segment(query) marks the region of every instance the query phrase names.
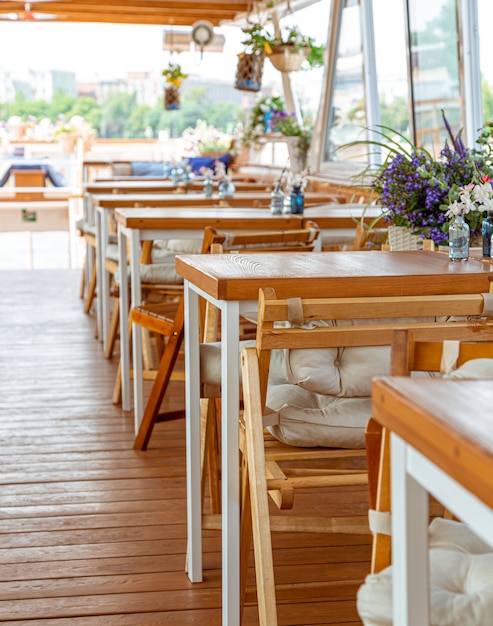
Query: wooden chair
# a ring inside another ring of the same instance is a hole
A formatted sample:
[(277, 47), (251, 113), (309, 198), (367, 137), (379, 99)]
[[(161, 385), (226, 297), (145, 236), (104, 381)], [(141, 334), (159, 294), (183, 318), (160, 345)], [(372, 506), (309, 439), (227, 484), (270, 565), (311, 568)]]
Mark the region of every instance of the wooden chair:
[[(131, 321), (160, 335), (168, 338), (145, 410), (141, 424), (134, 443), (134, 449), (146, 450), (155, 423), (170, 417), (159, 413), (160, 406), (164, 397), (178, 355), (184, 332), (183, 305), (183, 294), (174, 309), (166, 305), (144, 305), (134, 308), (131, 312)], [(292, 230), (220, 233), (211, 227), (205, 228), (202, 253), (206, 253), (210, 251), (243, 254), (265, 252), (312, 251), (320, 231), (314, 222), (308, 222), (305, 228)], [(212, 307), (204, 307), (202, 315), (203, 321), (203, 338), (210, 342), (219, 340), (217, 311)], [(208, 385), (208, 391), (203, 394), (209, 396), (219, 396), (218, 387), (214, 388), (217, 393), (211, 394), (212, 387)]]
[(10, 176), (12, 177), (13, 186), (18, 187), (45, 187), (46, 185), (47, 174), (44, 170), (38, 169), (17, 169), (13, 168), (10, 172)]
[[(493, 323), (489, 321), (480, 325), (458, 322), (450, 324), (451, 328), (444, 329), (429, 336), (429, 328), (413, 329), (398, 329), (393, 332), (391, 358), (391, 374), (395, 376), (410, 376), (414, 373), (445, 374), (473, 359), (493, 359)], [(373, 475), (370, 481), (370, 517), (373, 528), (373, 537), (371, 573), (377, 573), (391, 564), (390, 513), (390, 433), (384, 429), (372, 418), (367, 426), (367, 439), (372, 439), (372, 444), (368, 446), (368, 469)], [(431, 516), (441, 515), (448, 516), (441, 506), (430, 507)], [(446, 357), (452, 347), (452, 360)], [(428, 340), (423, 339), (424, 332), (428, 335)]]
[[(385, 346), (387, 374), (390, 367), (390, 346), (393, 330), (399, 327), (423, 328), (423, 337), (451, 332), (452, 322), (433, 321), (442, 316), (483, 316), (485, 297), (481, 294), (444, 296), (300, 299), (278, 300), (272, 288), (260, 291), (256, 347), (242, 349), (242, 376), (244, 411), (240, 442), (242, 457), (242, 540), (241, 555), (242, 591), (244, 595), (250, 538), (253, 534), (260, 625), (267, 626), (277, 625), (277, 614), (271, 536), (271, 530), (357, 533), (370, 532), (366, 516), (322, 516), (318, 510), (313, 518), (308, 518), (306, 509), (299, 515), (270, 515), (269, 500), (281, 510), (295, 506), (295, 494), (300, 490), (320, 491), (324, 488), (367, 484), (367, 471), (364, 463), (365, 429), (362, 425), (362, 443), (357, 446), (345, 442), (344, 447), (329, 443), (321, 419), (311, 431), (320, 433), (326, 440), (325, 447), (316, 447), (312, 439), (295, 446), (284, 442), (287, 419), (279, 416), (297, 408), (286, 390), (282, 392), (280, 406), (272, 406), (272, 385), (269, 381), (270, 356), (273, 350), (290, 350), (288, 373), (292, 376), (293, 348), (297, 354), (310, 350), (305, 358), (309, 366), (321, 347), (328, 351), (340, 372), (348, 365), (351, 348), (366, 347), (357, 354), (368, 353), (366, 358), (376, 362), (370, 351), (379, 346)], [(354, 414), (363, 422), (371, 418), (371, 402), (358, 410), (359, 396), (354, 404)], [(477, 334), (480, 321), (464, 323), (471, 335)], [(314, 362), (311, 373), (323, 370), (322, 380), (330, 371)], [(374, 369), (367, 372), (368, 387), (378, 370)], [(299, 412), (292, 417), (293, 422), (305, 420), (303, 412)], [(305, 368), (301, 385), (311, 376)], [(316, 320), (331, 320), (317, 326)], [(369, 446), (375, 446), (375, 440), (370, 439)], [(354, 377), (363, 375), (355, 370)]]

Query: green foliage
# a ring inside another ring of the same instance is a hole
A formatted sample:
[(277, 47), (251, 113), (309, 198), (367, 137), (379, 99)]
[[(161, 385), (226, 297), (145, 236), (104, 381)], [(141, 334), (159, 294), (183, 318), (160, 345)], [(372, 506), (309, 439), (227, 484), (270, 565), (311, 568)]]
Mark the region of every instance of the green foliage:
[(278, 37), (270, 32), (266, 27), (254, 22), (251, 26), (241, 30), (246, 36), (242, 43), (245, 47), (246, 52), (252, 54), (272, 54), (272, 47), (286, 44), (295, 46), (298, 50), (308, 48), (307, 62), (310, 68), (321, 67), (323, 64), (323, 59), (325, 50), (325, 46), (319, 46), (315, 44), (314, 38), (302, 34), (297, 26), (290, 26), (282, 29)]
[(483, 79), (482, 84), (482, 94), (483, 114), (485, 120), (493, 120), (493, 87), (489, 84)]
[(210, 104), (208, 87), (194, 87), (184, 91), (181, 109), (177, 111), (164, 111), (161, 99), (154, 107), (138, 105), (135, 94), (118, 93), (108, 96), (102, 107), (94, 99), (87, 97), (75, 98), (59, 93), (55, 94), (52, 103), (43, 100), (29, 101), (19, 94), (14, 103), (0, 103), (0, 120), (7, 120), (13, 116), (18, 116), (22, 119), (34, 118), (38, 121), (44, 118), (49, 118), (54, 125), (61, 115), (68, 121), (75, 115), (83, 117), (89, 126), (95, 130), (98, 137), (111, 138), (140, 138), (147, 137), (150, 128), (153, 137), (157, 137), (160, 130), (168, 130), (172, 137), (180, 136), (186, 128), (195, 127), (198, 119), (203, 119), (209, 124), (225, 132), (231, 132), (231, 128), (235, 126), (239, 113), (237, 104), (228, 103)]

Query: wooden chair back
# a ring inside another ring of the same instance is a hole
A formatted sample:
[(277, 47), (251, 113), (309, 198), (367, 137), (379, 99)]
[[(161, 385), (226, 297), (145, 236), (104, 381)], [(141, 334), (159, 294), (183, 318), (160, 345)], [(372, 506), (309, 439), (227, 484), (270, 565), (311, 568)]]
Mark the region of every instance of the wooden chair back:
[[(281, 509), (292, 507), (296, 491), (303, 489), (319, 490), (326, 487), (367, 484), (366, 467), (358, 466), (358, 458), (368, 453), (363, 450), (288, 446), (265, 434), (265, 426), (272, 424), (272, 412), (266, 404), (271, 350), (319, 348), (335, 348), (391, 345), (394, 329), (410, 327), (426, 339), (454, 336), (458, 330), (471, 341), (485, 332), (493, 332), (492, 323), (478, 319), (460, 322), (422, 321), (418, 319), (448, 316), (483, 316), (490, 294), (470, 294), (458, 295), (333, 298), (303, 299), (278, 299), (273, 289), (261, 289), (259, 296), (256, 347), (242, 350), (242, 376), (244, 411), (242, 482), (249, 485), (249, 493), (244, 497), (242, 519), (242, 580), (244, 584), (251, 532), (253, 536), (260, 625), (277, 625), (276, 601), (270, 532), (275, 529), (327, 532), (369, 532), (366, 516), (300, 518), (292, 514), (280, 524), (277, 516), (270, 516), (269, 499)], [(352, 325), (310, 325), (314, 320), (352, 320)], [(321, 460), (330, 465), (328, 471), (320, 467)], [(415, 322), (409, 322), (409, 318), (417, 318)]]
[(308, 221), (302, 229), (286, 230), (258, 231), (251, 232), (239, 231), (230, 233), (218, 232), (212, 227), (205, 228), (205, 238), (210, 240), (210, 245), (221, 244), (223, 252), (242, 254), (259, 253), (265, 252), (269, 253), (276, 252), (308, 252), (314, 250), (316, 240), (320, 235), (320, 230), (314, 221)]
[[(444, 368), (444, 351), (448, 341), (460, 342), (455, 347), (455, 368), (473, 359), (484, 358), (493, 359), (493, 322), (489, 319), (479, 324), (464, 322), (449, 323), (448, 327), (437, 332), (433, 326), (412, 329), (406, 328), (393, 330), (391, 353), (391, 374), (395, 376), (410, 376), (414, 373), (427, 373), (440, 375)], [(390, 513), (391, 509), (390, 476), (390, 433), (382, 427), (372, 418), (367, 426), (367, 440), (368, 472), (372, 475), (369, 481), (370, 517), (373, 522), (373, 538), (371, 572), (375, 574), (391, 564)], [(443, 507), (430, 509), (433, 516), (443, 514)]]
[(12, 169), (10, 173), (14, 187), (42, 187), (46, 186), (47, 173), (45, 171), (38, 169)]
[[(47, 173), (42, 170), (32, 169), (34, 170), (22, 169), (12, 169), (10, 175), (12, 178), (14, 188), (28, 188), (45, 187), (46, 185)], [(27, 191), (17, 191), (16, 193), (15, 200), (29, 202), (45, 200), (43, 191), (25, 190)]]
[[(156, 376), (134, 444), (135, 449), (146, 450), (155, 423), (168, 418), (167, 414), (160, 414), (159, 409), (167, 389), (172, 371), (177, 359), (184, 333), (183, 294), (181, 294), (178, 305), (179, 315), (169, 311), (170, 304), (144, 305), (132, 310), (131, 315), (133, 321), (165, 336), (173, 335), (173, 341), (168, 340), (166, 347), (162, 355)], [(316, 224), (309, 222), (305, 228), (293, 231), (261, 231), (222, 233), (211, 227), (205, 227), (201, 253), (205, 254), (210, 252), (223, 253), (235, 252), (241, 254), (245, 253), (302, 250), (309, 252), (313, 250), (314, 243), (320, 232)], [(206, 342), (219, 340), (219, 313), (215, 307), (201, 304), (202, 336)], [(224, 249), (225, 242), (232, 244), (233, 249)]]

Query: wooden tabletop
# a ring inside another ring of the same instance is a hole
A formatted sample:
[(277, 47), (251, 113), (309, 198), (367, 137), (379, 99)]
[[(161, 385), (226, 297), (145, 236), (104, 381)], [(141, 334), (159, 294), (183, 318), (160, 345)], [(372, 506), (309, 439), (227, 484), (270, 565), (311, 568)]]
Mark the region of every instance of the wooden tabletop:
[(210, 206), (257, 206), (262, 205), (267, 208), (270, 206), (270, 194), (258, 193), (246, 193), (238, 194), (231, 198), (221, 199), (216, 193), (210, 198), (205, 197), (202, 193), (195, 193), (189, 192), (189, 193), (131, 194), (96, 194), (93, 196), (94, 200), (94, 204), (106, 208), (132, 207), (136, 208), (153, 207)]
[(387, 227), (387, 223), (383, 221), (382, 208), (375, 206), (366, 207), (364, 204), (340, 204), (330, 203), (313, 206), (308, 206), (304, 211), (304, 218), (315, 221), (321, 229), (329, 228), (330, 229), (356, 229), (357, 224), (362, 220), (367, 224), (373, 221), (377, 216), (382, 216), (382, 219), (375, 222), (374, 226), (377, 228)]
[(145, 229), (203, 229), (207, 226), (211, 226), (221, 230), (238, 228), (240, 223), (242, 229), (250, 228), (254, 230), (276, 228), (286, 229), (301, 228), (303, 224), (303, 217), (298, 215), (274, 215), (262, 208), (241, 208), (231, 207), (227, 208), (205, 207), (188, 207), (178, 208), (172, 211), (165, 208), (154, 208), (151, 212), (147, 209), (134, 209), (130, 208), (116, 209), (115, 214), (115, 221), (128, 228)]
[(475, 258), (464, 262), (449, 262), (448, 255), (425, 251), (386, 252), (382, 251), (337, 252), (240, 255), (185, 255), (176, 257), (176, 271), (183, 277), (216, 299), (235, 300), (257, 300), (259, 288), (268, 286), (274, 288), (279, 297), (333, 297), (393, 295), (415, 295), (489, 292), (489, 280), (493, 275), (493, 266)]
[(493, 380), (453, 379), (419, 379), (407, 377), (383, 377), (374, 380), (372, 389), (374, 418), (396, 434), (489, 506), (493, 508)]
[[(168, 207), (177, 208), (191, 208), (200, 206), (222, 208), (231, 208), (225, 204), (231, 202), (231, 206), (250, 208), (260, 208), (253, 205), (250, 196), (236, 197), (224, 201), (217, 198), (205, 198), (202, 194), (188, 194), (179, 195), (159, 194), (151, 195), (125, 194), (121, 196), (110, 194), (94, 195), (94, 204), (108, 209), (138, 208), (142, 209), (153, 208), (152, 219), (156, 217), (155, 209)], [(381, 209), (377, 207), (366, 208), (362, 204), (348, 205), (329, 203), (306, 208), (303, 215), (298, 217), (315, 221), (321, 229), (355, 229), (357, 222), (363, 218), (367, 224), (381, 214)], [(268, 211), (270, 202), (267, 197), (263, 211)], [(140, 212), (140, 218), (145, 219), (144, 212)]]

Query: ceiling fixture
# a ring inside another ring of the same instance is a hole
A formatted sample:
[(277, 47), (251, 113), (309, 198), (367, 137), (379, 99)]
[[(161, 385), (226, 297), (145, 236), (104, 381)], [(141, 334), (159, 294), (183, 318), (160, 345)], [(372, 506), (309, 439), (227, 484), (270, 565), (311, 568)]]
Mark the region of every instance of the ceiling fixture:
[(37, 12), (33, 12), (31, 9), (31, 4), (39, 2), (43, 2), (43, 3), (52, 1), (54, 0), (32, 0), (24, 4), (24, 10), (17, 12), (10, 12), (0, 15), (0, 20), (19, 21), (32, 21), (55, 20), (58, 16), (54, 14), (41, 13)]
[(201, 54), (201, 59), (203, 56), (203, 51), (204, 47), (211, 43), (214, 38), (214, 30), (213, 26), (209, 21), (201, 20), (194, 23), (192, 27), (192, 31), (191, 36), (193, 42), (200, 48)]

